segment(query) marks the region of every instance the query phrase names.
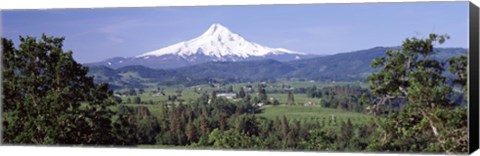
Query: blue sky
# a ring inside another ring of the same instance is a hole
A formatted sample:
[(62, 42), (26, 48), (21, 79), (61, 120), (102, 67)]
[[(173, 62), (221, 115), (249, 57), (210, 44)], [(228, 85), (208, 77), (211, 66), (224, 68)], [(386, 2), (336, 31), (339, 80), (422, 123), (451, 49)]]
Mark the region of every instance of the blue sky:
[(40, 36), (42, 32), (50, 36), (65, 36), (64, 49), (72, 50), (77, 61), (83, 63), (94, 62), (117, 56), (135, 56), (179, 42), (191, 39), (200, 35), (213, 23), (220, 23), (250, 41), (274, 48), (284, 48), (297, 51), (315, 54), (331, 54), (366, 49), (378, 46), (398, 46), (407, 37), (424, 37), (432, 32), (451, 35), (451, 39), (441, 47), (468, 47), (468, 2), (429, 2), (425, 3), (373, 3), (351, 4), (279, 5), (239, 6), (183, 7), (120, 8), (115, 8), (36, 10), (14, 10), (2, 11), (2, 36), (14, 40), (18, 45), (18, 35)]

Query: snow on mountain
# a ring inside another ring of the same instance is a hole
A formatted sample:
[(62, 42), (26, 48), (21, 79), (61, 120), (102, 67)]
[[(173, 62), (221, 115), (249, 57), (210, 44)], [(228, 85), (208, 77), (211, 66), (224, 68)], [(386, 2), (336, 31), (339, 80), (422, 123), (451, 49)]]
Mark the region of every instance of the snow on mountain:
[(308, 54), (288, 50), (281, 48), (273, 48), (262, 46), (256, 43), (250, 42), (246, 40), (239, 35), (232, 32), (227, 28), (219, 24), (212, 24), (208, 30), (198, 37), (188, 41), (182, 42), (157, 50), (153, 51), (137, 56), (137, 58), (147, 58), (151, 56), (178, 55), (184, 58), (198, 54), (202, 54), (211, 57), (222, 58), (226, 56), (230, 56), (242, 58), (265, 56), (270, 54), (275, 55), (285, 54), (304, 55)]
[(233, 61), (231, 62), (269, 59), (280, 61), (289, 61), (313, 57), (318, 55), (313, 55), (289, 50), (281, 48), (272, 48), (263, 46), (253, 42), (249, 42), (241, 36), (232, 32), (227, 28), (219, 24), (214, 24), (209, 27), (209, 29), (197, 38), (179, 43), (133, 57), (116, 57), (100, 62), (89, 64), (92, 65), (103, 65), (112, 68), (117, 68), (134, 65), (140, 65), (152, 68), (159, 68), (163, 69), (183, 67), (207, 62), (228, 61)]

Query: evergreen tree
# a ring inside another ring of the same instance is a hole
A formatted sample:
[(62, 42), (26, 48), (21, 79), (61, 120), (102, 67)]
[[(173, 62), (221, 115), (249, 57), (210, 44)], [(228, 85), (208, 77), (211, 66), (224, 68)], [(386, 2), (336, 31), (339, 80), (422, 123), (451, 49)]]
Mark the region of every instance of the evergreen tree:
[(141, 104), (141, 102), (142, 102), (140, 97), (138, 96), (135, 97), (133, 102), (135, 103), (133, 104)]
[(245, 98), (246, 94), (245, 96), (245, 92), (243, 88), (244, 87), (240, 87), (240, 90), (238, 94), (239, 98)]
[(258, 88), (258, 95), (259, 99), (258, 99), (259, 101), (265, 103), (263, 104), (267, 104), (268, 100), (267, 97), (268, 99), (265, 88), (264, 89), (263, 85), (259, 85)]
[(245, 99), (244, 97), (244, 101), (251, 103), (257, 104), (255, 103), (250, 101), (253, 99), (251, 99), (251, 95), (250, 94), (246, 94)]
[(217, 98), (217, 91), (212, 91), (210, 97), (210, 99), (213, 103)]
[(129, 116), (134, 118), (130, 120), (130, 125), (132, 125), (136, 127), (136, 133), (133, 133), (137, 136), (138, 144), (155, 144), (156, 142), (155, 136), (159, 133), (160, 129), (158, 122), (154, 116), (153, 117), (147, 107), (143, 106), (138, 106), (133, 108), (135, 108), (135, 111), (131, 114)]
[(198, 137), (196, 128), (192, 121), (189, 121), (186, 128), (186, 134), (187, 138), (190, 143), (195, 143), (197, 141)]
[(293, 95), (292, 91), (289, 91), (288, 93), (287, 104), (290, 105), (295, 105), (294, 95)]
[(350, 119), (348, 119), (347, 122), (342, 121), (341, 123), (340, 130), (340, 134), (338, 138), (338, 143), (341, 148), (344, 149), (348, 147), (352, 138), (353, 138), (354, 132), (353, 126)]
[(283, 138), (286, 138), (287, 137), (290, 130), (288, 121), (285, 115), (283, 115), (281, 122), (281, 133)]
[(203, 135), (208, 135), (210, 132), (210, 126), (208, 120), (206, 118), (202, 116), (203, 117), (200, 117), (199, 125), (200, 133), (203, 137)]
[(136, 90), (132, 88), (128, 90), (127, 94), (131, 96), (136, 96)]

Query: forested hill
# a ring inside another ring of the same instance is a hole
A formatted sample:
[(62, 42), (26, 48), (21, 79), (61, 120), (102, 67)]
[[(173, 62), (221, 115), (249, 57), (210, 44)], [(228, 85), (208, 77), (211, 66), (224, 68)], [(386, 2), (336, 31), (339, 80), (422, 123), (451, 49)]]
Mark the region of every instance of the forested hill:
[[(197, 65), (172, 69), (153, 69), (141, 66), (129, 66), (117, 69), (112, 69), (102, 66), (90, 66), (89, 74), (95, 76), (96, 82), (106, 82), (123, 86), (127, 84), (131, 85), (137, 83), (152, 82), (166, 84), (184, 84), (191, 85), (211, 81), (247, 81), (270, 80), (288, 79), (326, 81), (362, 81), (374, 70), (370, 66), (372, 59), (386, 56), (385, 51), (393, 48), (381, 47), (376, 47), (370, 49), (319, 57), (288, 62), (282, 62), (274, 60), (242, 61), (244, 62), (209, 62)], [(463, 55), (467, 53), (467, 49), (459, 48), (437, 48), (437, 53), (433, 56), (435, 59), (443, 61), (453, 56)]]
[[(400, 47), (376, 47), (370, 49), (338, 54), (310, 59), (304, 59), (287, 63), (296, 69), (287, 75), (289, 77), (302, 78), (315, 80), (336, 81), (349, 81), (362, 80), (372, 73), (374, 69), (371, 68), (371, 63), (374, 58), (386, 57), (385, 52), (389, 49), (396, 49)], [(467, 53), (467, 49), (461, 48), (440, 48), (436, 49), (437, 53), (432, 57), (437, 60), (444, 61), (453, 56), (463, 55)]]

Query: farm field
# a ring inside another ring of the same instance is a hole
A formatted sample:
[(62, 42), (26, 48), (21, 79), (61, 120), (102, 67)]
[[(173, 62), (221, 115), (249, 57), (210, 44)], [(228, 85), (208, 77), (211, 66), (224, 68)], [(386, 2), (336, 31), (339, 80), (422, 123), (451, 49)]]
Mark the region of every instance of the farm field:
[[(245, 90), (245, 92), (253, 98), (257, 96), (257, 84), (264, 84), (269, 100), (277, 99), (282, 104), (286, 104), (288, 95), (287, 92), (280, 93), (277, 91), (284, 91), (290, 89), (306, 88), (314, 86), (318, 88), (337, 86), (358, 86), (365, 88), (367, 84), (359, 82), (338, 82), (334, 83), (330, 82), (317, 82), (295, 81), (279, 81), (277, 82), (262, 82), (240, 83), (209, 85), (199, 85), (187, 87), (181, 86), (168, 86), (170, 87), (162, 86), (156, 87), (152, 84), (141, 93), (134, 95), (124, 95), (120, 97), (124, 103), (130, 99), (132, 102), (135, 97), (140, 97), (142, 102), (147, 103), (160, 103), (168, 101), (168, 96), (175, 96), (182, 101), (186, 102), (190, 100), (195, 100), (203, 94), (208, 94), (214, 91), (221, 93), (238, 93), (241, 87), (251, 86), (251, 91)], [(302, 105), (307, 102), (313, 102), (317, 104), (320, 102), (320, 98), (308, 98), (306, 94), (302, 93), (297, 93), (294, 91), (295, 104)], [(162, 88), (162, 94), (154, 92), (159, 88)], [(123, 89), (121, 90), (117, 90), (117, 92), (127, 92)], [(228, 92), (228, 88), (232, 88), (233, 92)], [(180, 102), (175, 101), (175, 105)]]
[(333, 118), (338, 121), (347, 121), (347, 119), (350, 119), (352, 123), (357, 124), (362, 124), (367, 122), (371, 120), (371, 116), (363, 113), (359, 113), (346, 111), (342, 110), (327, 108), (323, 108), (319, 106), (313, 106), (309, 107), (303, 106), (291, 106), (282, 105), (278, 106), (266, 106), (260, 109), (263, 111), (259, 115), (273, 120), (277, 117), (280, 118), (284, 116), (289, 120), (293, 121), (297, 120), (311, 122), (323, 122), (321, 121), (327, 122)]
[[(339, 82), (335, 83), (319, 82), (289, 81), (280, 81), (276, 82), (237, 83), (217, 85), (199, 85), (188, 87), (175, 86), (167, 87), (163, 87), (161, 94), (159, 92), (155, 92), (156, 88), (152, 87), (148, 88), (134, 96), (121, 96), (124, 105), (136, 107), (137, 106), (146, 106), (152, 114), (158, 118), (160, 115), (160, 108), (162, 104), (178, 104), (182, 103), (186, 104), (198, 98), (204, 94), (208, 95), (213, 91), (221, 93), (230, 89), (227, 88), (232, 88), (233, 92), (231, 93), (238, 93), (241, 87), (247, 88), (248, 85), (254, 93), (245, 89), (246, 93), (251, 96), (251, 99), (259, 98), (256, 85), (263, 83), (267, 92), (267, 97), (268, 101), (278, 100), (280, 105), (274, 106), (270, 104), (260, 107), (261, 111), (258, 115), (270, 119), (280, 118), (284, 115), (290, 120), (300, 120), (304, 122), (327, 122), (330, 120), (334, 119), (338, 121), (345, 121), (349, 119), (354, 123), (363, 123), (367, 122), (372, 118), (367, 114), (332, 108), (328, 108), (322, 107), (322, 98), (307, 97), (307, 94), (303, 93), (293, 93), (294, 97), (294, 105), (287, 105), (288, 97), (288, 92), (278, 92), (278, 90), (284, 90), (284, 88), (306, 88), (314, 86), (321, 90), (321, 88), (335, 86), (360, 86), (363, 88), (365, 84), (358, 82)], [(140, 97), (142, 103), (138, 104), (133, 102), (135, 97)], [(313, 106), (303, 106), (307, 103), (313, 103)], [(169, 100), (169, 97), (172, 97), (175, 96), (176, 100)]]

